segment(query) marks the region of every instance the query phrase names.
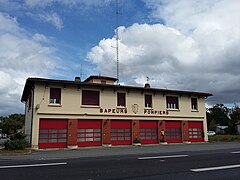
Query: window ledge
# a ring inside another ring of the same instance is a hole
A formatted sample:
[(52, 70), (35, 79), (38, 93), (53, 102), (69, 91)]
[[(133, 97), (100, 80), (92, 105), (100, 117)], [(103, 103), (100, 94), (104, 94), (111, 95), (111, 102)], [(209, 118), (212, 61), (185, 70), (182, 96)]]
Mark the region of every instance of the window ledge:
[(84, 108), (100, 108), (100, 106), (88, 105), (82, 105), (79, 107)]
[(180, 111), (180, 109), (175, 109), (167, 108), (167, 111)]
[(148, 110), (152, 110), (154, 108), (150, 107), (144, 107), (144, 109)]
[(60, 104), (48, 104), (48, 107), (62, 107), (62, 105)]
[(126, 107), (124, 106), (118, 106), (115, 108), (120, 109), (126, 109)]
[(199, 110), (193, 109), (192, 108), (191, 112), (199, 112)]

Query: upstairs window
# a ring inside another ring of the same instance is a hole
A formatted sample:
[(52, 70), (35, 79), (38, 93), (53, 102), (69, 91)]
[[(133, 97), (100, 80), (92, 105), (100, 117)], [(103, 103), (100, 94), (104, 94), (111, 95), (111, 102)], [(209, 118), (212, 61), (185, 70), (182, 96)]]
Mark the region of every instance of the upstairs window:
[(50, 98), (49, 103), (52, 104), (61, 104), (61, 88), (50, 88)]
[(125, 93), (117, 93), (117, 106), (120, 106), (125, 107), (126, 105), (126, 97)]
[(197, 98), (191, 98), (191, 106), (192, 110), (198, 110), (198, 107)]
[(86, 105), (99, 106), (99, 91), (98, 91), (82, 90), (82, 105)]
[(167, 104), (167, 109), (179, 109), (178, 97), (168, 96), (166, 98), (166, 104), (167, 102), (166, 106)]
[(152, 108), (152, 95), (145, 95), (145, 108)]

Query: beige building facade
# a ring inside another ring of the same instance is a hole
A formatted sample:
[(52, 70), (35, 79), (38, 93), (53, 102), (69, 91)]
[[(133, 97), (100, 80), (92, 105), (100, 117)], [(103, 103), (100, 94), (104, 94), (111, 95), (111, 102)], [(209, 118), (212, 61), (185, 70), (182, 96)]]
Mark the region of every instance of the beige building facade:
[(172, 90), (152, 88), (147, 84), (143, 87), (126, 86), (115, 84), (116, 79), (111, 77), (97, 76), (91, 76), (81, 83), (80, 78), (76, 78), (72, 81), (36, 78), (27, 78), (21, 101), (25, 103), (25, 133), (29, 142), (33, 149), (62, 148), (75, 148), (87, 146), (131, 145), (135, 143), (147, 144), (168, 143), (179, 143), (204, 142), (208, 141), (205, 105), (205, 99), (213, 94), (208, 93)]

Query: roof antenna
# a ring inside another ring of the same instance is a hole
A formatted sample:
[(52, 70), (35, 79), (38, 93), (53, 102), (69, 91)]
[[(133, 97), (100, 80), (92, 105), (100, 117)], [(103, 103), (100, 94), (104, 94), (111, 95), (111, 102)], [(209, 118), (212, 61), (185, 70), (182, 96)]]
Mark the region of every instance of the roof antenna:
[(146, 80), (147, 78), (147, 83), (145, 84), (145, 88), (150, 88), (150, 84), (149, 83), (150, 79), (147, 75)]
[(83, 74), (82, 69), (82, 65), (81, 63), (80, 72), (80, 78), (82, 79)]
[(80, 78), (83, 79), (83, 75), (85, 75), (83, 72), (83, 65), (81, 63), (80, 72)]
[(147, 83), (149, 83), (150, 79), (147, 75), (146, 80), (147, 78)]
[(116, 54), (117, 68), (117, 85), (119, 82), (119, 38), (118, 29), (119, 23), (119, 19), (118, 15), (119, 16), (118, 1), (119, 0), (116, 0), (116, 32), (115, 30), (116, 36)]

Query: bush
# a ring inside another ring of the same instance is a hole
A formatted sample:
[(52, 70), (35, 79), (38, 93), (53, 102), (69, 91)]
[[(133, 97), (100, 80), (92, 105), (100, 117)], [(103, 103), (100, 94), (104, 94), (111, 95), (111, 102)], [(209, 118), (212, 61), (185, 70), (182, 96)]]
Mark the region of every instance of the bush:
[(22, 133), (17, 133), (12, 137), (11, 136), (10, 140), (6, 141), (4, 144), (6, 150), (23, 150), (25, 149), (27, 145), (27, 141), (25, 139), (26, 136)]
[(9, 140), (4, 143), (5, 149), (8, 150), (24, 150), (26, 148), (26, 144), (27, 144), (25, 140), (23, 139), (17, 139), (15, 140)]
[(26, 139), (24, 138), (27, 136), (22, 133), (16, 133), (13, 138), (14, 139)]

